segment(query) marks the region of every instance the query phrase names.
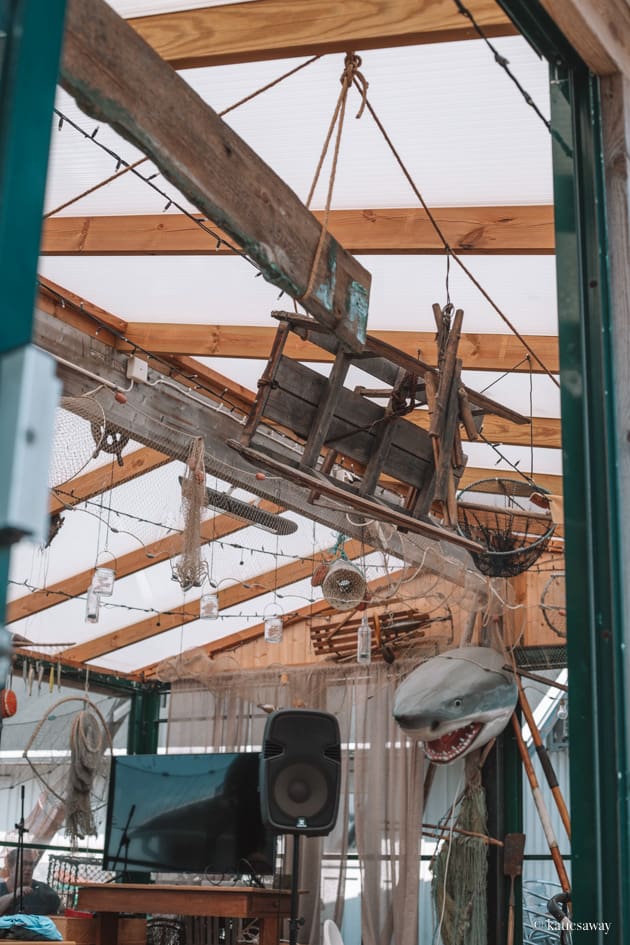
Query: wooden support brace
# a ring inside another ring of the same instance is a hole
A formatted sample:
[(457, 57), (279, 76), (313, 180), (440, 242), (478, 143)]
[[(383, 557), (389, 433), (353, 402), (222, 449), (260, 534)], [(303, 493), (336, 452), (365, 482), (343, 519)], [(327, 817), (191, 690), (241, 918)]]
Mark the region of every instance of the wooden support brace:
[(457, 309), (452, 325), (445, 343), (442, 369), (440, 371), (436, 403), (436, 409), (433, 415), (430, 432), (432, 436), (439, 435), (444, 425), (447, 410), (451, 410), (451, 389), (453, 385), (457, 355), (457, 350), (460, 338), (463, 319), (463, 310)]
[(290, 328), (286, 323), (279, 326), (274, 339), (268, 362), (258, 383), (258, 391), (255, 402), (251, 410), (241, 436), (241, 440), (246, 446), (250, 444), (259, 422), (263, 415), (268, 400)]

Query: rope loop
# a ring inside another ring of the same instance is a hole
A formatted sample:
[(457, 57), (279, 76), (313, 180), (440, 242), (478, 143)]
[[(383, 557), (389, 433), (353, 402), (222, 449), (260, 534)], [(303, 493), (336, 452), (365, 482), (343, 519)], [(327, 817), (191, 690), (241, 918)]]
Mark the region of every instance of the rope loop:
[(366, 106), (367, 93), (369, 85), (368, 81), (360, 70), (362, 63), (362, 58), (354, 53), (350, 52), (345, 55), (344, 69), (340, 80), (346, 91), (354, 82), (361, 96), (361, 104), (358, 112), (355, 117), (358, 119), (361, 117)]

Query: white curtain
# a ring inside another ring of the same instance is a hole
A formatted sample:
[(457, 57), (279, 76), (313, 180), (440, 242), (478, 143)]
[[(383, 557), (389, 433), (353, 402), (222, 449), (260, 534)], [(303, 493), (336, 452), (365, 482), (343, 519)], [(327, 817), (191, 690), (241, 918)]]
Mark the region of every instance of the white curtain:
[[(300, 897), (300, 915), (306, 919), (298, 940), (309, 945), (320, 945), (323, 913), (320, 891), (321, 859), (327, 855), (327, 875), (335, 874), (336, 893), (332, 918), (342, 925), (348, 848), (355, 834), (361, 874), (362, 945), (417, 945), (419, 868), (423, 757), (417, 743), (406, 742), (392, 718), (393, 696), (401, 676), (411, 668), (399, 665), (333, 666), (224, 673), (200, 685), (189, 679), (172, 682), (166, 750), (229, 751), (260, 749), (268, 709), (293, 708), (315, 709), (332, 713), (339, 721), (342, 747), (341, 792), (338, 822), (333, 832), (325, 838), (304, 838), (301, 842), (300, 889), (309, 891)], [(290, 872), (292, 838), (288, 838), (284, 870)], [(354, 801), (354, 831), (351, 825)]]

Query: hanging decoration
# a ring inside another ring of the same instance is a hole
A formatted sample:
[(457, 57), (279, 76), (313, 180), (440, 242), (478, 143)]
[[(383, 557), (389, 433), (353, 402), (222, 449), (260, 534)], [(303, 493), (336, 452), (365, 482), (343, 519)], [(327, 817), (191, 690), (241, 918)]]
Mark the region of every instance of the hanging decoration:
[(546, 549), (555, 529), (555, 525), (549, 513), (542, 513), (536, 510), (530, 496), (541, 491), (532, 481), (501, 478), (478, 480), (460, 492), (457, 507), (458, 517), (457, 526), (460, 534), (478, 543), (485, 550), (472, 553), (472, 557), (481, 572), (492, 577), (512, 577), (529, 569)]
[(178, 581), (184, 592), (195, 586), (200, 588), (207, 573), (207, 566), (201, 555), (201, 522), (203, 510), (206, 506), (205, 465), (205, 447), (203, 437), (198, 437), (192, 443), (187, 462), (186, 472), (181, 484), (183, 517), (184, 521), (182, 552), (178, 559), (171, 563), (173, 579)]

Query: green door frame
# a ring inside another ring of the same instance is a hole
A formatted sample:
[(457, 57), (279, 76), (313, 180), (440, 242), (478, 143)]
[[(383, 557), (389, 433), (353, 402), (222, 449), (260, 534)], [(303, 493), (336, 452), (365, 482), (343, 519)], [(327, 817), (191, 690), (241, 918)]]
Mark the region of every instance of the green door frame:
[[(0, 0), (0, 284), (2, 288), (3, 310), (0, 316), (0, 357), (27, 345), (31, 342), (38, 258), (54, 99), (62, 44), (65, 0)], [(0, 544), (0, 628), (3, 627), (10, 556), (10, 546)], [(13, 444), (2, 442), (0, 446), (0, 462), (12, 452)]]
[(536, 0), (500, 0), (501, 5), (529, 41), (550, 63), (562, 418), (569, 683), (573, 911), (574, 922), (612, 922), (612, 936), (599, 929), (579, 932), (581, 942), (630, 941), (630, 897), (628, 787), (626, 740), (626, 681), (624, 674), (624, 651), (630, 640), (622, 618), (623, 563), (619, 538), (619, 486), (616, 461), (612, 322), (609, 291), (605, 191), (599, 84)]

